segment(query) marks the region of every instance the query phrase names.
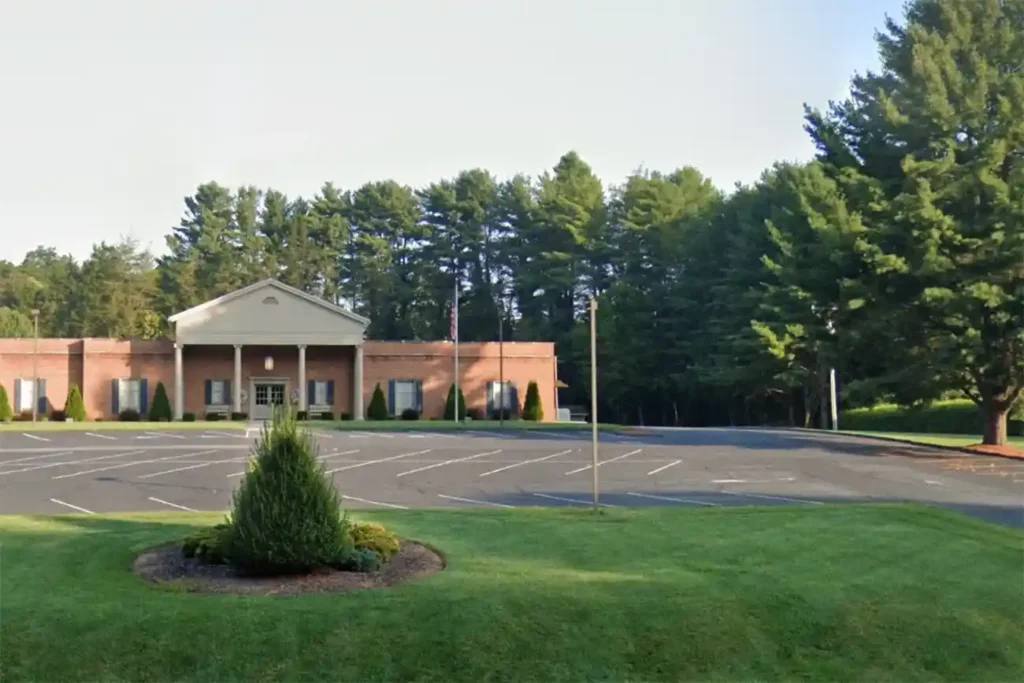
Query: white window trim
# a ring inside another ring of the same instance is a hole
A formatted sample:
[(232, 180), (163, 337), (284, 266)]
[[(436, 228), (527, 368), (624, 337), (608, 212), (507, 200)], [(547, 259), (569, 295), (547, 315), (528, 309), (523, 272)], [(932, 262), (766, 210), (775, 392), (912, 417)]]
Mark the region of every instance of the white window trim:
[[(233, 400), (230, 394), (227, 390), (227, 384), (229, 380), (215, 380), (211, 379), (211, 402), (206, 405), (207, 411), (214, 410), (227, 410), (233, 406)], [(216, 385), (220, 387), (221, 395), (221, 403), (213, 400)]]
[(123, 378), (119, 380), (119, 386), (118, 407), (120, 412), (127, 410), (133, 410), (137, 412), (141, 412), (141, 380), (136, 378)]
[[(327, 401), (328, 394), (327, 389), (328, 380), (312, 380), (314, 384), (313, 400), (308, 407), (311, 410), (328, 410), (332, 408), (332, 404)], [(322, 387), (322, 394), (323, 402), (316, 401), (321, 391)], [(308, 387), (306, 389), (308, 392)]]
[[(36, 393), (37, 385), (35, 381), (31, 379), (19, 378), (21, 384), (20, 393), (20, 397), (21, 405), (15, 407), (13, 411), (15, 415), (19, 415), (25, 412), (32, 412), (36, 401)], [(28, 389), (28, 397), (26, 403), (26, 386)]]

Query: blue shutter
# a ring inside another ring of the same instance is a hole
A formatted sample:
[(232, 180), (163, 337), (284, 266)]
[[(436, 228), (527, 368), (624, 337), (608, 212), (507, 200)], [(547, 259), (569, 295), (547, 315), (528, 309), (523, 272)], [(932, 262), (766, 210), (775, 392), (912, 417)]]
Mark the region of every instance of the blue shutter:
[(142, 416), (145, 416), (148, 412), (148, 380), (144, 378), (139, 380), (139, 411)]
[(19, 415), (21, 412), (21, 405), (22, 384), (23, 380), (20, 379), (16, 379), (14, 385), (14, 408), (13, 412), (15, 416)]
[(486, 386), (487, 390), (486, 419), (491, 419), (494, 413), (496, 407), (494, 399), (495, 388), (498, 383), (494, 382), (488, 382)]
[(334, 380), (327, 380), (327, 387), (326, 392), (327, 394), (326, 399), (328, 405), (333, 407), (334, 403)]
[(389, 380), (388, 385), (388, 409), (389, 415), (394, 416), (395, 414), (395, 380)]
[(316, 380), (307, 380), (307, 410), (315, 404), (316, 396)]
[(204, 381), (204, 405), (211, 405), (212, 397), (212, 381), (208, 379)]
[(509, 383), (509, 392), (510, 404), (509, 408), (511, 416), (518, 416), (520, 411), (517, 388), (516, 385)]
[(422, 381), (418, 381), (415, 383), (416, 393), (416, 408), (418, 412), (423, 413), (423, 386)]
[(37, 411), (40, 415), (45, 415), (48, 413), (47, 384), (45, 379), (37, 379), (35, 397), (36, 395)]
[(232, 384), (231, 380), (223, 380), (223, 398), (224, 402), (232, 407), (232, 410), (234, 410), (234, 397), (232, 388)]
[(120, 411), (119, 399), (120, 387), (120, 379), (112, 379), (112, 399), (111, 404), (112, 414), (115, 416), (119, 415)]

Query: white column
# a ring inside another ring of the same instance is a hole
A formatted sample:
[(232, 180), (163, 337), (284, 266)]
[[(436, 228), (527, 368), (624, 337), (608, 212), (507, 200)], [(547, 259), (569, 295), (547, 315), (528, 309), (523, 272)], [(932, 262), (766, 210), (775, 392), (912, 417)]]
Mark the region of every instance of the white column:
[(183, 369), (183, 344), (175, 343), (174, 347), (175, 351), (174, 356), (174, 419), (179, 421), (183, 419), (184, 411), (184, 392)]
[(353, 419), (359, 421), (364, 420), (363, 395), (363, 349), (362, 345), (355, 345), (353, 373)]
[(242, 345), (234, 345), (234, 371), (232, 387), (233, 391), (232, 402), (233, 400), (233, 412), (238, 413), (242, 413), (241, 398), (242, 366), (241, 361), (242, 349)]
[(299, 355), (298, 370), (299, 376), (298, 380), (299, 384), (299, 411), (308, 411), (307, 399), (308, 401), (308, 395), (306, 377), (306, 345), (298, 345)]

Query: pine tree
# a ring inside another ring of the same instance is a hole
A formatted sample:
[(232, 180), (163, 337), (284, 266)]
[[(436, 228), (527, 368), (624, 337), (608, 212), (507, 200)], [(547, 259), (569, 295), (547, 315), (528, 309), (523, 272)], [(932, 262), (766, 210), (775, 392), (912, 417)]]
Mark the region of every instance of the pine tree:
[(82, 422), (86, 421), (86, 412), (82, 395), (77, 384), (72, 384), (69, 389), (66, 399), (64, 410), (67, 419), (77, 422)]
[(1024, 7), (1019, 0), (914, 0), (906, 5), (904, 26), (890, 19), (878, 39), (882, 71), (854, 77), (849, 100), (833, 105), (827, 114), (808, 112), (808, 128), (819, 148), (820, 157), (867, 228), (855, 245), (868, 267), (863, 275), (870, 289), (864, 303), (878, 322), (874, 348), (902, 350), (889, 369), (894, 375), (911, 369), (932, 381), (920, 383), (932, 396), (947, 388), (966, 392), (984, 413), (984, 444), (1006, 444), (1008, 411), (1024, 389), (1024, 355), (1020, 341), (1024, 331), (1024, 273), (1024, 90), (1019, 69), (1024, 60)]
[(12, 409), (6, 389), (4, 386), (0, 385), (0, 422), (8, 422), (12, 419), (13, 415)]
[(531, 380), (528, 385), (527, 391), (522, 412), (522, 419), (529, 421), (543, 421), (544, 415), (537, 383)]
[(170, 421), (172, 418), (172, 412), (167, 392), (163, 382), (158, 382), (154, 394), (148, 417), (151, 421)]
[(367, 410), (367, 417), (372, 420), (387, 420), (389, 417), (389, 411), (385, 396), (380, 384), (377, 382)]
[[(445, 406), (444, 417), (445, 420), (453, 420), (455, 415), (455, 387), (454, 382), (450, 387)], [(465, 420), (467, 413), (467, 409), (465, 399), (461, 387), (458, 392), (459, 402), (459, 421)]]

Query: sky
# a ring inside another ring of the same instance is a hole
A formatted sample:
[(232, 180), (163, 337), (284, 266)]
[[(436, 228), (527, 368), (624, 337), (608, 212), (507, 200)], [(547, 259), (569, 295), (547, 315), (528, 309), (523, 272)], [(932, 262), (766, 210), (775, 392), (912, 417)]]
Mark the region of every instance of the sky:
[(539, 176), (569, 150), (577, 151), (607, 186), (619, 184), (638, 167), (666, 171), (691, 164), (724, 189), (752, 181), (776, 160), (805, 160), (814, 152), (801, 124), (803, 103), (821, 107), (846, 95), (852, 74), (877, 67), (874, 33), (888, 15), (901, 17), (902, 0), (244, 0), (49, 0), (0, 0), (0, 259), (20, 262), (26, 252), (42, 244), (85, 259), (94, 243), (130, 237), (160, 255), (165, 236), (183, 215), (184, 199), (203, 182), (272, 187), (292, 196), (311, 196), (328, 180), (345, 189), (388, 177), (417, 188), (478, 166), (503, 179), (518, 173)]

